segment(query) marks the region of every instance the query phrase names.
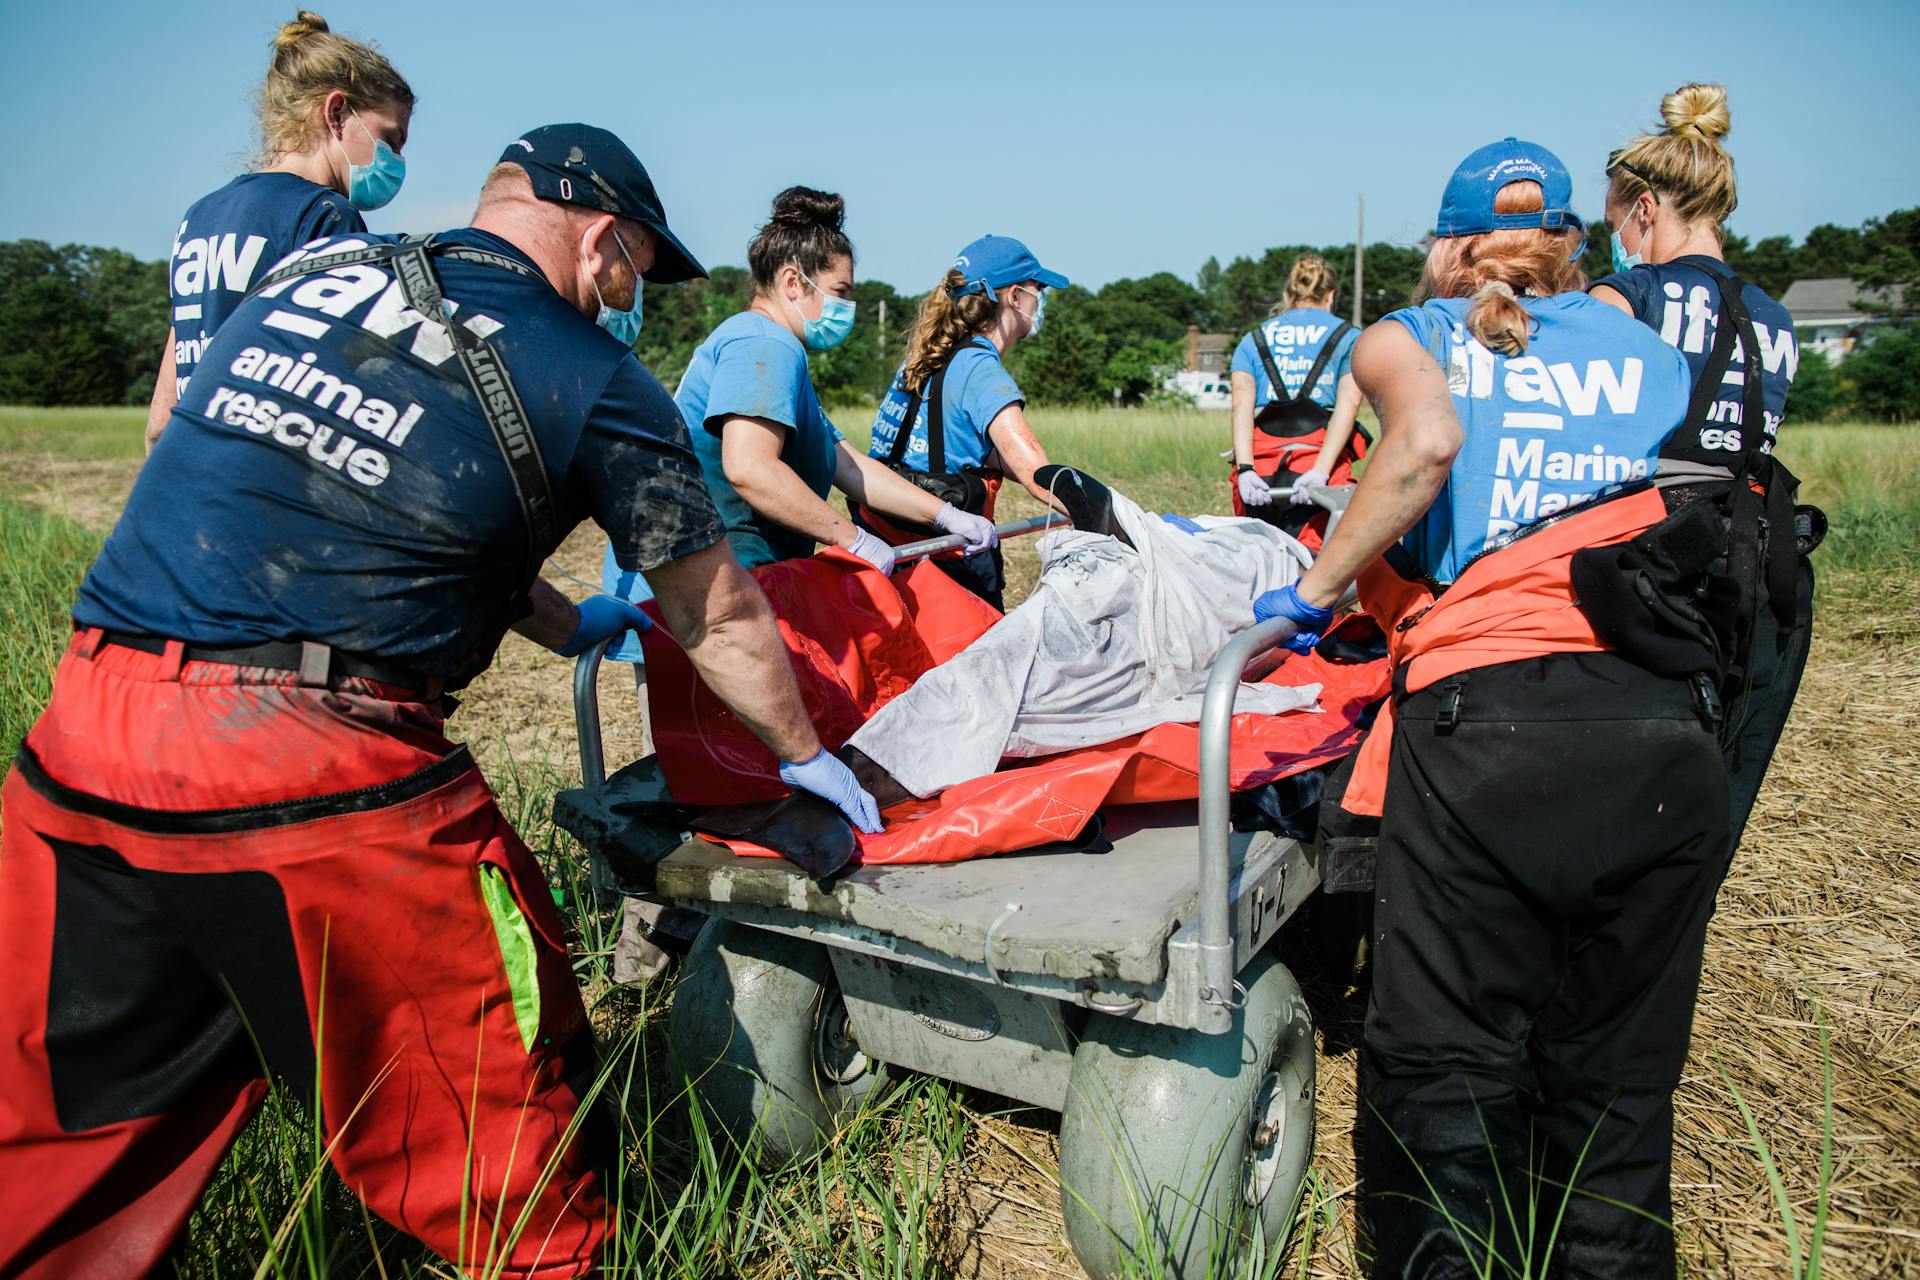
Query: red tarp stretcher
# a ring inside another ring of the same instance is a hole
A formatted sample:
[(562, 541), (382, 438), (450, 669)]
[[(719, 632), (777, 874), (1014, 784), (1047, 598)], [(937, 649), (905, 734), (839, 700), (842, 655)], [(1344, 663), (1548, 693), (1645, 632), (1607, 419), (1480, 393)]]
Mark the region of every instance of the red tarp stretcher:
[[(778, 562), (752, 571), (776, 612), (804, 703), (826, 748), (837, 751), (870, 714), (987, 630), (1001, 615), (925, 560), (889, 579), (849, 553), (831, 548), (810, 558)], [(859, 861), (870, 864), (956, 861), (1077, 838), (1101, 805), (1192, 799), (1198, 794), (1198, 730), (1193, 724), (1166, 724), (1120, 741), (1005, 765), (997, 773), (952, 786), (930, 800), (904, 802), (885, 811), (888, 827), (879, 835), (859, 835)], [(785, 796), (774, 756), (700, 680), (680, 647), (658, 627), (642, 635), (654, 744), (675, 800), (694, 806), (734, 805)], [(1232, 788), (1247, 790), (1349, 754), (1362, 736), (1355, 723), (1365, 707), (1388, 692), (1387, 662), (1335, 663), (1314, 654), (1292, 657), (1266, 679), (1282, 685), (1322, 684), (1321, 714), (1237, 715), (1233, 725)], [(773, 855), (760, 847), (734, 841), (736, 853)]]

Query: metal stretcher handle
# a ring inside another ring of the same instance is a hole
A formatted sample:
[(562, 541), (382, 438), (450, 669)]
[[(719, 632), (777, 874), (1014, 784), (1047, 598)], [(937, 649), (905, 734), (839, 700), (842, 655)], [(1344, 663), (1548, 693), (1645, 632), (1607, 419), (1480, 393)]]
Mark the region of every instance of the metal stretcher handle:
[(594, 643), (576, 658), (573, 686), (573, 695), (577, 737), (583, 786), (594, 787), (604, 784), (606, 778), (597, 679), (605, 651), (612, 638)]
[[(1198, 823), (1200, 938), (1203, 1001), (1230, 1006), (1234, 1000), (1234, 947), (1230, 926), (1230, 848), (1231, 727), (1235, 702), (1248, 662), (1278, 644), (1296, 629), (1291, 621), (1277, 617), (1238, 634), (1221, 650), (1210, 671), (1199, 728), (1200, 769)], [(1351, 497), (1354, 486), (1314, 486), (1311, 499), (1330, 512), (1329, 535)], [(1350, 584), (1335, 606), (1336, 613), (1356, 599), (1356, 588)]]
[[(951, 534), (895, 546), (895, 564), (964, 547), (966, 540), (962, 534)], [(1056, 514), (1045, 514), (995, 525), (995, 531), (1002, 540), (1041, 531), (1049, 527), (1067, 527), (1070, 523), (1066, 517)]]
[(1235, 977), (1234, 946), (1230, 930), (1230, 781), (1231, 723), (1244, 669), (1252, 658), (1278, 644), (1295, 630), (1294, 622), (1277, 617), (1238, 634), (1222, 650), (1212, 666), (1205, 694), (1199, 728), (1199, 891), (1202, 998), (1213, 1004), (1231, 1002)]

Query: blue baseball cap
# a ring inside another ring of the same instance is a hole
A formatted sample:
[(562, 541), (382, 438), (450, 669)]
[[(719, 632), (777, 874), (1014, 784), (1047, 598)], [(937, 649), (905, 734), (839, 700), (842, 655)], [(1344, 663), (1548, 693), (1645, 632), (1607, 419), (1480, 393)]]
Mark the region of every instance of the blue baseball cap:
[[(1584, 225), (1571, 209), (1571, 180), (1566, 166), (1548, 148), (1509, 137), (1476, 150), (1458, 165), (1445, 188), (1436, 225), (1437, 235), (1444, 238), (1480, 234), (1502, 229), (1531, 228), (1553, 230), (1568, 226), (1581, 231), (1584, 245)], [(1496, 214), (1494, 201), (1501, 187), (1516, 181), (1534, 181), (1543, 188), (1544, 209), (1537, 212)]]
[(515, 164), (527, 173), (535, 195), (541, 199), (571, 203), (617, 215), (648, 226), (659, 238), (653, 264), (642, 276), (651, 283), (675, 283), (707, 275), (704, 269), (668, 227), (664, 210), (646, 169), (625, 143), (608, 130), (577, 123), (548, 125), (525, 133), (506, 147), (498, 162)]
[(953, 293), (955, 297), (982, 292), (993, 295), (998, 289), (1032, 279), (1046, 288), (1064, 288), (1070, 283), (1065, 276), (1044, 268), (1024, 243), (1010, 237), (987, 235), (974, 240), (961, 250), (951, 266), (963, 273), (967, 282)]

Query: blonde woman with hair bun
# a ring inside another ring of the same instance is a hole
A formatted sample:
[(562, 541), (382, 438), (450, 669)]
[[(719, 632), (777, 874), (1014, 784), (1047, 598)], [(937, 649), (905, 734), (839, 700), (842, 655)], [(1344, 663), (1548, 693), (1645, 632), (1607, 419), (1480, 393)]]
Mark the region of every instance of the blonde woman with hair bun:
[[(1676, 505), (1703, 496), (1725, 503), (1736, 468), (1766, 493), (1778, 525), (1798, 482), (1772, 457), (1800, 355), (1791, 313), (1757, 285), (1740, 281), (1723, 260), (1724, 223), (1738, 204), (1733, 160), (1723, 145), (1732, 123), (1724, 86), (1695, 83), (1666, 94), (1661, 105), (1663, 128), (1631, 139), (1608, 158), (1606, 216), (1613, 229), (1613, 273), (1592, 286), (1592, 297), (1633, 315), (1686, 357), (1695, 386), (1711, 385), (1663, 453), (1667, 469), (1689, 468), (1706, 476), (1705, 482), (1670, 489)], [(1733, 585), (1741, 596), (1732, 666), (1741, 676), (1729, 698), (1727, 764), (1734, 849), (1738, 845), (1796, 694), (1811, 642), (1814, 576), (1810, 561), (1787, 536), (1772, 539), (1760, 564), (1756, 511), (1732, 524), (1734, 539), (1748, 538), (1750, 555), (1739, 562), (1758, 566)], [(1711, 370), (1715, 341), (1725, 327), (1733, 330), (1724, 373)], [(1759, 395), (1750, 397), (1749, 379), (1757, 379)], [(1751, 325), (1751, 346), (1738, 330)]]
[(259, 165), (192, 204), (178, 224), (168, 265), (172, 324), (150, 404), (146, 438), (151, 452), (214, 332), (250, 289), (279, 259), (315, 238), (366, 231), (360, 212), (384, 207), (398, 191), (405, 174), (404, 150), (415, 100), (411, 86), (373, 46), (332, 32), (322, 15), (302, 9), (275, 34), (268, 70), (258, 93)]
[[(1356, 416), (1361, 397), (1350, 371), (1351, 353), (1360, 331), (1333, 315), (1338, 283), (1325, 259), (1309, 252), (1293, 261), (1282, 297), (1262, 324), (1242, 338), (1230, 360), (1231, 436), (1234, 459), (1234, 510), (1261, 518), (1297, 535), (1320, 508), (1310, 505), (1310, 490), (1334, 480), (1351, 481), (1351, 465), (1365, 455), (1366, 437), (1355, 440)], [(1291, 486), (1291, 504), (1274, 503), (1272, 489)]]

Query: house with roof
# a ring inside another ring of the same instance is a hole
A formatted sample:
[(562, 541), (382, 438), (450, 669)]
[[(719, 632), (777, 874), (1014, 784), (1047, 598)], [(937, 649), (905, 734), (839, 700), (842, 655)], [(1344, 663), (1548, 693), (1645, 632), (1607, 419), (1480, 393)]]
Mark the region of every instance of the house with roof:
[(1868, 308), (1900, 308), (1903, 294), (1897, 289), (1865, 289), (1846, 277), (1801, 279), (1793, 283), (1779, 301), (1792, 314), (1799, 349), (1820, 351), (1832, 362), (1838, 362), (1858, 346), (1873, 340), (1875, 330), (1892, 322), (1888, 311)]
[(1166, 391), (1189, 398), (1197, 408), (1223, 411), (1230, 408), (1229, 367), (1234, 335), (1202, 333), (1197, 326), (1190, 325), (1186, 337), (1186, 367), (1171, 374), (1163, 385)]

